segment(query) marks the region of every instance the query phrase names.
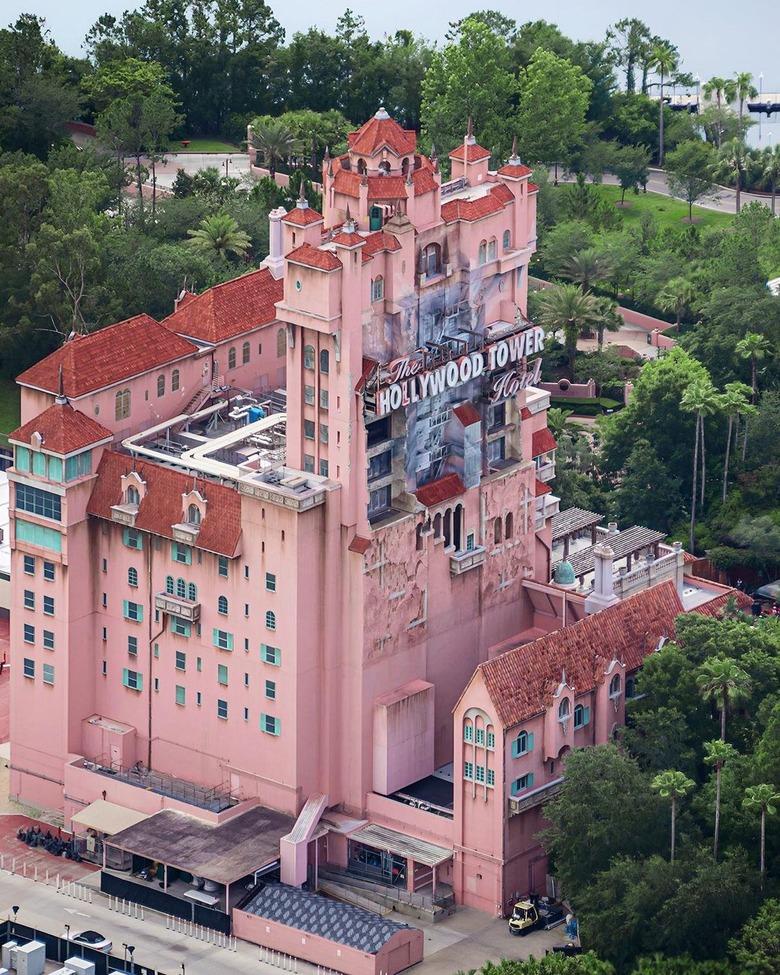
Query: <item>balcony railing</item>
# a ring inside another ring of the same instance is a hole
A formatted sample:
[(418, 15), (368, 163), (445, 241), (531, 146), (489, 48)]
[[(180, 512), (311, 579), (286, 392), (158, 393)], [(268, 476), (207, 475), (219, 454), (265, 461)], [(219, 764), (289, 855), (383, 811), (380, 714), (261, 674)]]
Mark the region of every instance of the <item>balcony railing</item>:
[(562, 776), (517, 797), (508, 798), (509, 818), (513, 817), (545, 803), (549, 801), (560, 793), (564, 780)]
[(554, 461), (548, 461), (538, 465), (536, 469), (536, 475), (537, 479), (543, 482), (548, 482), (554, 478), (556, 469)]
[(200, 618), (200, 603), (187, 600), (165, 593), (159, 593), (155, 595), (155, 608), (161, 612), (178, 617), (186, 621), (193, 622), (197, 622)]
[(481, 545), (472, 549), (454, 553), (450, 557), (450, 570), (452, 575), (456, 576), (464, 573), (483, 564), (485, 557), (485, 549)]
[(231, 796), (229, 784), (225, 783), (211, 787), (178, 778), (170, 774), (148, 769), (140, 762), (128, 767), (113, 762), (109, 756), (102, 755), (91, 759), (84, 759), (82, 764), (84, 768), (90, 771), (130, 785), (184, 802), (197, 807), (215, 812), (220, 812), (237, 804), (238, 800)]

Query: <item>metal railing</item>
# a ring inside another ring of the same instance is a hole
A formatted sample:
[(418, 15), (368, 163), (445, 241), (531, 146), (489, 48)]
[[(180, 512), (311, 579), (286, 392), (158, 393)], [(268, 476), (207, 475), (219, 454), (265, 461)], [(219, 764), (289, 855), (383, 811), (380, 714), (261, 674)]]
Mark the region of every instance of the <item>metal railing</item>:
[(139, 762), (132, 766), (126, 767), (112, 762), (108, 756), (102, 755), (90, 760), (84, 759), (83, 767), (89, 770), (116, 780), (214, 812), (220, 812), (237, 804), (238, 800), (231, 797), (229, 788), (225, 783), (219, 786), (207, 787), (160, 772), (149, 769)]

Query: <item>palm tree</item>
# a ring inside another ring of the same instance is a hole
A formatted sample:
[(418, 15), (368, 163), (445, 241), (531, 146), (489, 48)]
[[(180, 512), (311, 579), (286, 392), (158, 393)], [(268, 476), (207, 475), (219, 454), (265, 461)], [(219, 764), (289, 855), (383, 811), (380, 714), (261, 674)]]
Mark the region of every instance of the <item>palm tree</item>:
[(756, 403), (758, 395), (757, 377), (758, 371), (758, 363), (764, 359), (770, 352), (770, 343), (761, 333), (748, 332), (736, 345), (736, 353), (741, 359), (750, 361), (751, 367), (752, 404)]
[(284, 123), (277, 119), (257, 119), (252, 124), (252, 147), (262, 153), (264, 161), (269, 170), (270, 178), (274, 179), (278, 162), (287, 158), (299, 149), (299, 141), (292, 131)]
[(247, 233), (239, 229), (237, 222), (227, 214), (221, 213), (207, 217), (201, 221), (198, 229), (191, 229), (187, 231), (190, 238), (187, 242), (193, 249), (213, 253), (224, 259), (231, 253), (242, 258), (250, 246), (251, 240)]
[(561, 273), (566, 277), (581, 285), (583, 291), (588, 291), (592, 283), (603, 279), (608, 275), (611, 269), (611, 262), (608, 256), (599, 252), (597, 248), (592, 247), (576, 252), (567, 260)]
[(675, 48), (667, 42), (661, 41), (652, 48), (650, 66), (659, 74), (660, 82), (659, 113), (659, 142), (658, 165), (662, 167), (664, 158), (664, 89), (665, 79), (677, 68), (679, 60), (678, 54)]
[(596, 298), (597, 312), (597, 317), (594, 324), (596, 329), (598, 346), (600, 352), (603, 347), (604, 334), (606, 331), (613, 332), (618, 332), (625, 324), (624, 320), (620, 312), (617, 302), (607, 297)]
[[(695, 546), (695, 529), (697, 498), (697, 482), (699, 462), (701, 466), (701, 503), (703, 507), (706, 475), (704, 431), (704, 417), (714, 414), (718, 405), (717, 395), (709, 377), (705, 379), (698, 379), (692, 382), (685, 391), (681, 400), (681, 409), (686, 412), (694, 413), (696, 418), (693, 458), (692, 495), (690, 530), (690, 546), (693, 553)], [(701, 444), (701, 462), (699, 450)]]
[(567, 432), (568, 420), (574, 411), (553, 407), (547, 410), (547, 427), (557, 442)]
[(716, 144), (719, 149), (722, 142), (723, 128), (720, 115), (725, 105), (732, 101), (736, 93), (735, 88), (735, 84), (732, 80), (714, 76), (703, 84), (703, 92), (706, 97), (711, 98), (714, 94), (718, 110), (719, 118), (716, 128)]
[(679, 333), (681, 320), (684, 312), (689, 309), (695, 295), (694, 285), (686, 278), (681, 276), (670, 279), (656, 298), (656, 303), (663, 312), (668, 314), (673, 313), (675, 317), (676, 332)]
[(774, 815), (776, 811), (776, 804), (780, 799), (780, 794), (776, 793), (774, 787), (769, 784), (764, 783), (749, 787), (745, 791), (745, 797), (743, 801), (743, 807), (752, 812), (758, 811), (760, 815), (760, 885), (763, 892), (765, 873), (765, 831), (767, 814)]
[(758, 410), (750, 404), (749, 399), (752, 389), (747, 385), (740, 382), (727, 383), (721, 398), (721, 411), (726, 415), (728, 420), (722, 491), (722, 502), (726, 500), (728, 484), (728, 476), (732, 436), (735, 423), (740, 416), (754, 415)]
[(721, 656), (706, 660), (700, 667), (696, 677), (697, 686), (705, 700), (714, 700), (720, 710), (721, 741), (726, 742), (726, 720), (729, 704), (745, 697), (750, 687), (750, 677), (734, 660)]
[(718, 148), (716, 161), (713, 168), (713, 174), (716, 179), (722, 179), (734, 183), (736, 194), (736, 212), (741, 213), (741, 195), (744, 179), (749, 169), (751, 169), (755, 161), (754, 155), (741, 140), (735, 138), (728, 141)]
[(736, 755), (736, 751), (731, 745), (720, 739), (716, 739), (705, 743), (705, 763), (715, 769), (716, 782), (715, 814), (713, 853), (714, 859), (717, 860), (718, 856), (720, 825), (721, 783), (721, 776), (722, 770), (727, 761)]
[(583, 292), (581, 288), (574, 284), (557, 284), (541, 292), (538, 298), (539, 312), (539, 322), (552, 333), (563, 332), (570, 379), (574, 380), (574, 370), (577, 340), (581, 331), (585, 328), (595, 323), (598, 317), (598, 309), (596, 300), (592, 294)]
[(676, 813), (678, 800), (683, 799), (694, 785), (694, 781), (686, 776), (683, 772), (674, 770), (666, 770), (656, 775), (653, 779), (651, 785), (662, 797), (671, 799), (671, 849), (670, 862), (674, 864), (675, 856), (676, 826)]
[(735, 78), (733, 82), (733, 87), (734, 95), (738, 101), (738, 114), (740, 122), (740, 132), (744, 113), (744, 108), (746, 100), (750, 98), (756, 98), (758, 95), (758, 91), (752, 83), (753, 79), (752, 73), (746, 72), (735, 73)]
[(777, 185), (780, 180), (780, 145), (766, 146), (763, 152), (761, 158), (763, 181), (770, 187), (771, 195), (771, 211), (774, 216), (776, 213), (776, 205)]

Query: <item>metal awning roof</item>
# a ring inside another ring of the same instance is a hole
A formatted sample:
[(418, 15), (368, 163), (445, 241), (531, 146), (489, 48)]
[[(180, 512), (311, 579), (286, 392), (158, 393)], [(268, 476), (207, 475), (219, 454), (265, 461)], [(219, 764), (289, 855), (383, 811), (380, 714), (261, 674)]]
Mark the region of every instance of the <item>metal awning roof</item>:
[[(640, 526), (634, 526), (624, 531), (602, 535), (598, 540), (597, 545), (605, 545), (612, 549), (616, 560), (623, 558), (664, 540), (666, 534)], [(593, 571), (595, 563), (594, 550), (595, 546), (591, 546), (578, 552), (570, 557), (569, 561), (572, 566), (575, 576), (579, 577)]]
[(553, 515), (551, 522), (552, 526), (552, 538), (553, 542), (570, 534), (598, 524), (602, 521), (604, 516), (581, 508), (572, 507)]
[(410, 858), (419, 863), (429, 866), (436, 866), (452, 858), (453, 854), (452, 850), (407, 835), (388, 828), (370, 824), (350, 834), (349, 839), (357, 841), (373, 848), (387, 851), (405, 857)]
[(112, 835), (137, 824), (149, 818), (149, 814), (139, 812), (105, 800), (100, 799), (93, 802), (71, 818), (71, 822), (97, 831), (108, 835)]

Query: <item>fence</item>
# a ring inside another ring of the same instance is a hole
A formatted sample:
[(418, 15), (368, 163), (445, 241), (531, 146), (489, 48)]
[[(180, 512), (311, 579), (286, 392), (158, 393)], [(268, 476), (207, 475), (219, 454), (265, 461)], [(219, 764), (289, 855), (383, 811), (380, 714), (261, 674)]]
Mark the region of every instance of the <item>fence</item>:
[(115, 898), (154, 910), (164, 915), (168, 915), (223, 934), (229, 934), (231, 930), (231, 920), (228, 914), (195, 902), (190, 903), (157, 888), (139, 884), (102, 870), (101, 875), (101, 891)]

